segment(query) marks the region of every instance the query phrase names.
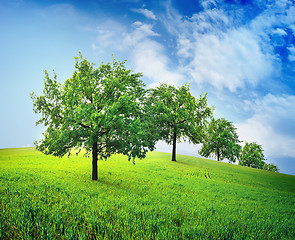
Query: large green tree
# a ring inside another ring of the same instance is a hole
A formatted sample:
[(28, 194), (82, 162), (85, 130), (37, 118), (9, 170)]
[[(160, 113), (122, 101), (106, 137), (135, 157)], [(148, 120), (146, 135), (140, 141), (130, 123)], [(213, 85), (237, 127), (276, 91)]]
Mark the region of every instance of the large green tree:
[(201, 149), (199, 152), (201, 156), (207, 157), (214, 156), (217, 158), (217, 161), (227, 159), (231, 162), (235, 162), (239, 157), (240, 152), (242, 147), (238, 144), (239, 142), (238, 135), (234, 126), (233, 123), (223, 118), (215, 119), (213, 118), (209, 124), (206, 132), (206, 136)]
[(150, 116), (152, 116), (154, 124), (154, 137), (167, 143), (172, 145), (172, 161), (176, 161), (176, 147), (177, 141), (186, 140), (195, 144), (201, 143), (204, 135), (204, 130), (207, 123), (207, 119), (212, 115), (212, 108), (208, 107), (207, 102), (207, 93), (203, 97), (202, 94), (198, 100), (190, 93), (189, 85), (185, 85), (178, 88), (167, 84), (159, 84), (161, 85), (149, 91), (149, 96), (148, 107)]
[(79, 56), (75, 58), (75, 70), (71, 78), (67, 79), (64, 84), (60, 84), (55, 73), (53, 80), (45, 70), (44, 86), (43, 94), (39, 96), (32, 92), (31, 96), (35, 113), (41, 114), (41, 118), (36, 124), (44, 124), (46, 128), (43, 139), (39, 142), (35, 142), (36, 148), (43, 153), (61, 157), (76, 147), (85, 148), (88, 152), (92, 152), (92, 180), (97, 180), (97, 165), (98, 155), (102, 158), (107, 158), (116, 153), (121, 153), (128, 156), (129, 160), (136, 157), (140, 158), (144, 158), (148, 150), (153, 150), (155, 142), (147, 131), (149, 128), (142, 102), (144, 101), (145, 93), (144, 85), (141, 79), (142, 73), (135, 73), (125, 67), (125, 62), (121, 62), (114, 59), (111, 63), (102, 64), (97, 68), (79, 53)]

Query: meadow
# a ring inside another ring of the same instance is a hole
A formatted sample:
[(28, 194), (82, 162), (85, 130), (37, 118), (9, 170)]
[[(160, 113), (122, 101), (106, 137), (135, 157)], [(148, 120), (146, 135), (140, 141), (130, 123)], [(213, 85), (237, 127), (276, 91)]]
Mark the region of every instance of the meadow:
[(116, 155), (107, 160), (98, 162), (99, 181), (91, 181), (91, 158), (85, 157), (80, 153), (77, 157), (75, 153), (70, 157), (57, 158), (44, 155), (33, 148), (24, 148), (20, 149), (0, 149), (0, 239), (295, 239), (295, 176), (255, 169), (193, 157), (177, 155), (177, 162), (171, 162), (171, 153), (150, 152), (145, 160), (137, 160), (134, 166), (125, 156)]

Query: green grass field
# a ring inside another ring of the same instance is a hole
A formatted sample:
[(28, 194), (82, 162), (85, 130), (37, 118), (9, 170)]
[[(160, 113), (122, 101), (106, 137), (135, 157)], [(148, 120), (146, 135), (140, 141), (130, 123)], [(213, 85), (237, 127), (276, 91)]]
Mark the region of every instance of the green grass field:
[(99, 181), (91, 181), (91, 158), (73, 155), (69, 158), (65, 157), (61, 159), (44, 155), (31, 148), (0, 150), (0, 239), (295, 239), (295, 176), (276, 173), (187, 156), (177, 155), (177, 162), (172, 162), (170, 153), (150, 152), (145, 160), (136, 160), (136, 166), (129, 162), (125, 156), (117, 155), (105, 161), (99, 161)]

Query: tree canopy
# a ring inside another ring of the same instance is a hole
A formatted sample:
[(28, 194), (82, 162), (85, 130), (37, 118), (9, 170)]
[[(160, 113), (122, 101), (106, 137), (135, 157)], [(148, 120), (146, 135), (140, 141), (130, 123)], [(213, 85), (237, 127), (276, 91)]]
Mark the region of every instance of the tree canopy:
[(159, 84), (161, 85), (149, 91), (149, 99), (148, 101), (149, 113), (153, 118), (154, 125), (158, 132), (157, 139), (162, 140), (169, 144), (173, 144), (172, 153), (172, 161), (176, 161), (176, 143), (182, 139), (187, 140), (195, 144), (201, 143), (204, 135), (204, 130), (207, 123), (207, 119), (212, 115), (212, 108), (208, 107), (207, 102), (207, 93), (203, 97), (202, 94), (198, 100), (190, 93), (189, 85), (185, 85), (178, 88), (167, 84)]
[(208, 127), (201, 150), (199, 151), (200, 155), (206, 157), (215, 156), (217, 159), (217, 161), (227, 159), (231, 162), (235, 162), (239, 157), (240, 152), (242, 147), (238, 144), (239, 142), (238, 135), (234, 126), (233, 123), (223, 118), (215, 119), (213, 118), (209, 124)]
[(102, 158), (107, 158), (116, 153), (121, 153), (128, 156), (129, 160), (136, 157), (140, 158), (144, 158), (148, 150), (153, 150), (155, 143), (146, 130), (150, 128), (147, 124), (143, 102), (146, 90), (141, 79), (142, 73), (135, 73), (125, 67), (125, 62), (121, 62), (114, 59), (111, 63), (102, 64), (97, 68), (79, 53), (79, 56), (75, 58), (75, 70), (71, 78), (67, 79), (64, 84), (60, 84), (55, 73), (52, 80), (46, 70), (45, 73), (43, 95), (38, 96), (33, 92), (31, 96), (35, 113), (41, 114), (41, 118), (36, 124), (44, 124), (46, 128), (43, 139), (39, 142), (35, 142), (36, 148), (46, 154), (50, 154), (60, 157), (68, 153), (75, 147), (82, 147), (92, 153), (92, 179), (97, 181), (97, 163), (98, 155)]
[(261, 145), (260, 145), (255, 142), (250, 143), (246, 142), (242, 150), (242, 152), (241, 157), (239, 161), (239, 165), (262, 169), (264, 167), (265, 163), (264, 161), (266, 160), (264, 156), (263, 150)]
[(279, 170), (278, 166), (277, 166), (272, 163), (268, 164), (266, 162), (263, 168), (265, 170), (266, 170), (274, 172), (279, 172)]

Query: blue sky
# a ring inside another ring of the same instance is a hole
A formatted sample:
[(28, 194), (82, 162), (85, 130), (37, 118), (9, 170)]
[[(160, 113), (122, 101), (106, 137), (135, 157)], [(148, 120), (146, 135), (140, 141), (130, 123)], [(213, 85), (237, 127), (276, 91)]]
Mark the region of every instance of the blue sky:
[[(235, 123), (241, 140), (250, 142), (255, 141), (263, 146), (268, 161), (277, 164), (283, 173), (295, 174), (295, 13), (295, 1), (291, 0), (194, 0), (143, 1), (139, 0), (114, 0), (60, 1), (46, 0), (42, 1), (24, 0), (0, 1), (0, 51), (1, 55), (0, 66), (1, 78), (0, 99), (1, 108), (0, 129), (0, 148), (32, 146), (34, 141), (41, 138), (42, 126), (34, 126), (39, 117), (34, 114), (29, 93), (34, 91), (38, 94), (42, 94), (44, 71), (55, 69), (59, 81), (63, 82), (72, 75), (74, 68), (73, 56), (77, 56), (79, 51), (91, 61), (98, 64), (102, 61), (110, 61), (112, 53), (120, 60), (127, 60), (127, 66), (138, 72), (144, 72), (143, 80), (149, 88), (155, 86), (161, 82), (167, 82), (177, 86), (190, 82), (192, 93), (197, 97), (203, 92), (208, 92), (209, 104), (216, 106), (215, 117), (223, 117)], [(197, 156), (198, 147), (181, 142), (178, 146), (178, 153)], [(156, 148), (161, 151), (171, 151), (171, 147), (159, 142)]]

